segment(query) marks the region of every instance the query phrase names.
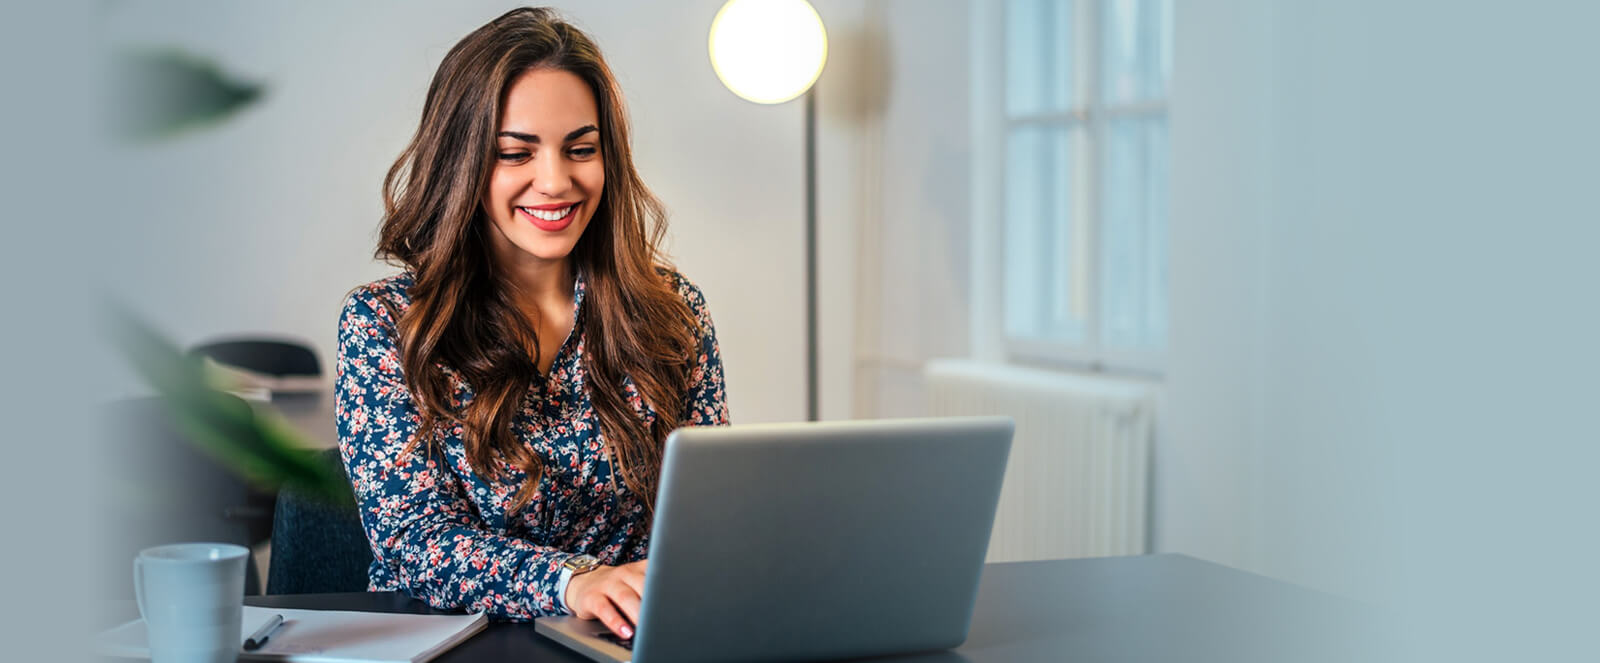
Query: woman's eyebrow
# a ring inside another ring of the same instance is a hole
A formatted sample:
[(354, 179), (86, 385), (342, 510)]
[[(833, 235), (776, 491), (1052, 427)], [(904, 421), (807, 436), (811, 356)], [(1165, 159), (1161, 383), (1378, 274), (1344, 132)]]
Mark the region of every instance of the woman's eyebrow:
[(569, 142), (590, 132), (597, 132), (598, 130), (596, 126), (591, 124), (592, 125), (586, 125), (568, 133), (564, 138), (564, 142)]
[[(541, 140), (538, 135), (512, 131), (499, 131), (496, 137), (507, 137), (534, 144), (540, 144)], [(599, 131), (596, 126), (591, 124), (581, 127), (566, 134), (562, 142), (569, 142), (588, 133)]]

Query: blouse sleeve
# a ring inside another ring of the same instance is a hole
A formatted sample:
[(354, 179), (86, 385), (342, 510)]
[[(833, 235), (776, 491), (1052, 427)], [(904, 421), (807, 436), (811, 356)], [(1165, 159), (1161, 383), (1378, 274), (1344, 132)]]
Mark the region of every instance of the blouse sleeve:
[(494, 534), (479, 518), (457, 474), (448, 468), (444, 453), (430, 453), (422, 442), (401, 453), (417, 432), (421, 417), (404, 383), (396, 342), (395, 319), (377, 297), (359, 290), (346, 300), (339, 323), (336, 408), (340, 449), (356, 495), (362, 523), (377, 563), (395, 571), (399, 585), (412, 595), (437, 608), (485, 611), (498, 618), (525, 619), (565, 612), (556, 590), (561, 565), (571, 554), (522, 539)]
[(725, 391), (723, 368), (713, 323), (703, 295), (697, 286), (678, 276), (678, 288), (696, 317), (699, 337), (698, 347), (691, 371), (684, 409), (680, 418), (681, 426), (709, 426), (730, 424)]

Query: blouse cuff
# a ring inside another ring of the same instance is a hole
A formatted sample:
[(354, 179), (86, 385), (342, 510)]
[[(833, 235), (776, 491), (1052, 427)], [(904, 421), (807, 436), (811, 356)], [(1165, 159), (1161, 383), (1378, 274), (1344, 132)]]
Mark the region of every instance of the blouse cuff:
[(573, 576), (573, 571), (563, 566), (558, 579), (555, 585), (556, 598), (560, 607), (568, 614), (573, 614), (572, 610), (566, 601), (566, 590), (569, 583)]

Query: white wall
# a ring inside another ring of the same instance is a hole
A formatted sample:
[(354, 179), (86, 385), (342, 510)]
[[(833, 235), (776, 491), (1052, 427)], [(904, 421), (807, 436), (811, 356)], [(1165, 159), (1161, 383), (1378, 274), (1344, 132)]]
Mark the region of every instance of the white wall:
[[(824, 340), (824, 364), (836, 370), (825, 374), (824, 387), (840, 396), (823, 418), (916, 416), (924, 413), (920, 364), (928, 358), (966, 354), (969, 310), (970, 144), (968, 103), (969, 9), (966, 0), (883, 0), (870, 2), (818, 2), (818, 9), (828, 23), (832, 42), (829, 67), (818, 86), (821, 177), (819, 195), (824, 224), (823, 259), (826, 265), (822, 291), (825, 301), (839, 303), (823, 308)], [(851, 282), (837, 277), (852, 270)]]
[(1573, 3), (1178, 2), (1173, 124), (1172, 325), (1166, 432), (1157, 454), (1159, 546), (1379, 601), (1409, 637), (1408, 660), (1578, 660), (1596, 654), (1589, 631), (1600, 539), (1593, 528), (1595, 436), (1590, 415), (1600, 323), (1593, 307), (1598, 210), (1592, 195), (1600, 102), (1591, 84), (1596, 10)]
[[(87, 643), (85, 619), (62, 619), (63, 614), (84, 615), (90, 582), (84, 570), (94, 565), (95, 525), (89, 487), (97, 482), (95, 446), (87, 444), (90, 424), (85, 410), (99, 378), (98, 344), (86, 273), (99, 256), (91, 201), (101, 189), (99, 180), (74, 176), (96, 162), (94, 99), (82, 82), (93, 73), (87, 57), (70, 46), (80, 43), (52, 26), (83, 26), (92, 16), (78, 3), (10, 4), (0, 11), (0, 74), (7, 88), (0, 118), (8, 133), (4, 157), (0, 159), (0, 191), (7, 202), (0, 219), (0, 275), (6, 300), (0, 343), (6, 350), (0, 393), (0, 417), (5, 423), (7, 477), (0, 484), (0, 500), (11, 506), (5, 518), (8, 545), (0, 546), (0, 578), (12, 600), (0, 604), (7, 660), (54, 660), (79, 658), (67, 643)], [(27, 543), (48, 540), (46, 547)]]
[[(217, 59), (228, 72), (267, 86), (263, 100), (223, 123), (142, 148), (117, 150), (113, 159), (90, 164), (98, 189), (88, 195), (107, 223), (115, 253), (106, 271), (109, 288), (137, 304), (184, 344), (242, 330), (285, 333), (311, 340), (331, 368), (337, 308), (348, 289), (393, 271), (371, 259), (381, 208), (381, 177), (416, 128), (428, 80), (449, 46), (514, 3), (481, 1), (442, 3), (105, 3), (101, 20), (111, 45), (172, 46)], [(620, 79), (632, 113), (637, 164), (644, 178), (671, 210), (671, 250), (681, 269), (704, 289), (718, 327), (735, 421), (786, 421), (804, 418), (802, 259), (802, 115), (799, 103), (767, 107), (743, 102), (721, 87), (710, 67), (704, 44), (717, 0), (664, 3), (617, 1), (575, 3), (565, 14), (595, 37)]]
[(1255, 522), (1254, 482), (1260, 471), (1261, 361), (1266, 315), (1262, 305), (1267, 279), (1264, 248), (1265, 202), (1274, 183), (1266, 132), (1270, 130), (1274, 84), (1271, 53), (1271, 16), (1264, 3), (1215, 3), (1207, 11), (1187, 6), (1176, 7), (1175, 58), (1170, 120), (1173, 157), (1170, 235), (1170, 342), (1168, 372), (1170, 386), (1154, 460), (1153, 543), (1157, 550), (1182, 552), (1236, 566), (1251, 564), (1248, 535)]

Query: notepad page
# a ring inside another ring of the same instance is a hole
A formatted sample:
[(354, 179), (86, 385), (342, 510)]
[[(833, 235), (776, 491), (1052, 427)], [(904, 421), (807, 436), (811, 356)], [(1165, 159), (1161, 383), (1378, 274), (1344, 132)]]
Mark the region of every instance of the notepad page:
[[(272, 608), (245, 606), (242, 614), (241, 641), (275, 614), (282, 614), (285, 621), (261, 649), (240, 654), (240, 661), (287, 661), (295, 663), (421, 663), (432, 659), (482, 630), (487, 623), (487, 615), (437, 615)], [(100, 650), (115, 655), (148, 656), (147, 633), (141, 619), (102, 634)]]

